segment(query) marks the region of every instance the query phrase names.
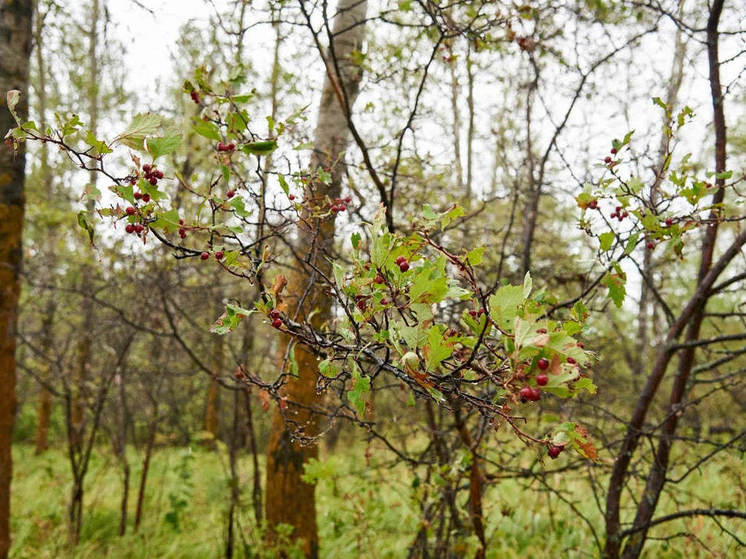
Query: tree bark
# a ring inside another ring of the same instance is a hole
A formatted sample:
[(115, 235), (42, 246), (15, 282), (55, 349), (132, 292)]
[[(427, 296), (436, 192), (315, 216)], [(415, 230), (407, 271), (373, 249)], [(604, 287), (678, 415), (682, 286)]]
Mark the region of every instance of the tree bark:
[[(274, 527), (281, 523), (293, 526), (292, 538), (300, 539), (306, 557), (318, 557), (318, 537), (315, 510), (314, 486), (302, 481), (303, 465), (318, 454), (317, 445), (302, 445), (285, 423), (287, 418), (306, 436), (315, 436), (318, 431), (317, 417), (306, 409), (317, 401), (316, 391), (317, 361), (314, 353), (301, 346), (292, 347), (298, 367), (298, 377), (290, 379), (285, 388), (288, 405), (287, 410), (275, 410), (267, 453), (266, 514), (271, 541)], [(315, 133), (315, 147), (310, 163), (312, 172), (321, 166), (331, 174), (330, 185), (314, 180), (305, 193), (305, 204), (324, 204), (327, 197), (334, 199), (339, 196), (344, 168), (344, 153), (349, 145), (347, 119), (358, 93), (362, 69), (351, 60), (351, 53), (360, 50), (364, 35), (364, 21), (367, 9), (367, 1), (341, 0), (338, 6), (326, 66), (327, 70)], [(313, 311), (317, 311), (309, 322), (315, 327), (319, 327), (331, 318), (330, 301), (323, 291), (313, 268), (305, 263), (297, 263), (303, 267), (296, 267), (288, 279), (288, 313), (297, 320), (304, 320)], [(325, 273), (331, 273), (329, 261), (334, 239), (334, 217), (317, 221), (306, 211), (299, 226), (297, 245), (298, 254), (308, 255), (310, 263)], [(288, 339), (283, 339), (279, 349), (281, 367), (288, 349)]]
[(206, 401), (205, 422), (205, 430), (211, 435), (213, 442), (218, 439), (219, 433), (220, 392), (220, 387), (217, 379), (221, 375), (223, 360), (223, 336), (214, 336), (212, 363), (212, 376), (208, 390)]
[[(22, 235), (24, 212), (24, 190), (25, 150), (22, 144), (16, 152), (6, 146), (0, 147), (0, 559), (7, 559), (10, 547), (10, 487), (12, 475), (12, 436), (16, 407), (16, 334), (22, 258)], [(32, 0), (5, 0), (0, 6), (0, 130), (2, 136), (16, 124), (6, 105), (6, 91), (17, 90), (21, 92), (21, 99), (16, 109), (21, 118), (25, 120), (28, 110), (27, 100), (32, 30)]]

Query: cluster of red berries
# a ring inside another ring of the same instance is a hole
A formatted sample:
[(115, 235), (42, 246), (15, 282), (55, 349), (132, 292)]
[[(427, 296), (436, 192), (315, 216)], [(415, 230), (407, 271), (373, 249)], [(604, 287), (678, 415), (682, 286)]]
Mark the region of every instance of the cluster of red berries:
[(396, 263), (399, 267), (401, 272), (405, 272), (409, 270), (410, 265), (405, 256), (400, 256), (396, 258)]
[[(341, 198), (336, 198), (330, 208), (330, 212), (334, 213), (346, 211), (347, 205), (351, 202), (351, 198), (348, 196), (343, 199)], [(290, 200), (293, 200), (295, 198), (290, 194)]]
[(228, 143), (228, 144), (221, 142), (220, 141), (217, 145), (217, 151), (222, 152), (232, 152), (236, 149), (236, 144), (232, 142)]
[(362, 311), (363, 311), (367, 308), (367, 304), (365, 298), (365, 296), (361, 295), (357, 295), (355, 296), (356, 304), (357, 308)]
[[(604, 162), (608, 165), (612, 165), (613, 161), (612, 157), (608, 156), (604, 157)], [(610, 152), (612, 155), (616, 155), (619, 151), (615, 148), (613, 146)]]
[(535, 387), (528, 386), (524, 386), (519, 392), (520, 399), (523, 404), (529, 401), (539, 401), (541, 398), (541, 393), (539, 389)]
[(628, 216), (628, 212), (627, 211), (623, 211), (623, 207), (621, 206), (616, 206), (615, 210), (611, 215), (610, 213), (610, 218), (617, 218), (620, 222), (624, 220)]
[(486, 312), (484, 308), (480, 308), (479, 310), (470, 309), (468, 312), (471, 317), (475, 318), (482, 315)]
[(280, 314), (278, 310), (277, 309), (273, 309), (269, 311), (269, 316), (272, 320), (272, 326), (275, 328), (281, 328), (283, 324), (282, 320), (280, 318)]
[[(219, 250), (215, 252), (215, 256), (216, 260), (221, 261), (224, 256), (224, 252)], [(210, 255), (208, 251), (203, 251), (200, 255), (200, 260), (205, 260), (209, 259)]]
[(126, 224), (125, 229), (126, 233), (130, 234), (135, 233), (139, 235), (144, 231), (144, 227), (143, 225), (138, 223), (139, 224)]
[(163, 172), (153, 167), (149, 164), (144, 164), (142, 168), (144, 173), (144, 178), (153, 186), (157, 185), (159, 179), (162, 179), (164, 176)]
[(190, 96), (193, 101), (195, 104), (199, 104), (200, 102), (200, 98), (198, 93), (196, 92), (198, 91), (193, 90), (192, 92), (191, 90)]
[(186, 234), (186, 229), (183, 227), (184, 223), (183, 219), (179, 219), (179, 224), (180, 226), (178, 232), (179, 236), (183, 239), (186, 237), (187, 233)]

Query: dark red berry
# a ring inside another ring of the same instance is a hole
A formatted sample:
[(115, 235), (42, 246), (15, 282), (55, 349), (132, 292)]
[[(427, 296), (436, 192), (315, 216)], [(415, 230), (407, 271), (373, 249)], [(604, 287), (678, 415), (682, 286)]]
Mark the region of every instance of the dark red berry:
[(533, 395), (532, 388), (528, 386), (524, 386), (519, 392), (520, 399), (524, 404), (526, 401), (530, 401), (533, 399), (532, 396)]
[(564, 447), (562, 446), (555, 445), (551, 444), (548, 449), (548, 454), (551, 459), (556, 459), (562, 451)]
[(226, 192), (226, 196), (229, 200), (231, 198), (235, 195), (235, 191), (231, 189)]
[(612, 212), (614, 213), (610, 214), (610, 218), (613, 218), (611, 219), (618, 217), (618, 214), (616, 212)]
[(575, 359), (571, 357), (567, 357), (567, 363), (571, 364), (575, 364), (576, 362), (576, 360)]
[(130, 179), (129, 182), (130, 185), (135, 185), (137, 181), (137, 179), (133, 177), (133, 178)]
[(139, 192), (135, 192), (133, 195), (136, 200), (142, 199), (143, 195), (143, 194)]
[(163, 172), (159, 170), (155, 170), (153, 173), (154, 176), (159, 179), (162, 179), (164, 176)]
[(379, 284), (379, 285), (384, 283), (384, 279), (382, 275), (378, 273), (374, 279), (374, 283)]
[(178, 232), (179, 236), (183, 239), (185, 238), (187, 234), (185, 229), (181, 228), (180, 228)]
[(183, 219), (179, 219), (178, 221), (179, 225), (184, 225), (184, 223)]
[(290, 201), (293, 201), (295, 199), (295, 195), (291, 194), (288, 196)]
[(402, 256), (398, 256), (395, 261), (397, 265), (401, 264), (402, 262), (406, 261), (406, 257)]
[(151, 169), (152, 169), (151, 165), (147, 164), (143, 164), (142, 168), (145, 173), (150, 173)]
[(669, 217), (670, 218), (666, 218), (665, 223), (667, 227), (673, 226), (672, 225), (673, 223), (673, 219)]
[(593, 200), (589, 203), (588, 207), (591, 209), (597, 209), (598, 205), (598, 204), (597, 200)]
[(618, 150), (616, 148), (612, 148), (610, 152), (612, 153), (610, 154), (616, 154)]
[(283, 323), (281, 319), (279, 318), (275, 318), (272, 323), (272, 325), (273, 327), (278, 329), (282, 327)]
[(147, 203), (151, 200), (151, 196), (149, 194), (145, 193), (142, 197), (143, 202)]
[(620, 219), (620, 220), (625, 218), (628, 217), (628, 212), (625, 211), (621, 214)]
[(540, 328), (536, 330), (536, 333), (541, 334), (545, 334), (547, 333), (547, 329), (545, 328)]
[(222, 260), (222, 259), (224, 256), (224, 252), (222, 251), (217, 251), (215, 254), (216, 261), (217, 260)]
[(537, 367), (541, 370), (547, 370), (549, 366), (549, 361), (545, 358), (540, 358), (537, 362)]
[(352, 197), (348, 196), (344, 198), (344, 202), (347, 204), (349, 204), (351, 202), (351, 198)]
[(544, 373), (540, 373), (542, 374), (537, 375), (536, 380), (537, 384), (540, 386), (545, 386), (548, 382), (548, 375)]
[(531, 391), (531, 395), (530, 399), (533, 401), (539, 401), (541, 398), (541, 393), (539, 389), (534, 387), (530, 388)]
[(362, 311), (364, 311), (366, 308), (366, 302), (364, 299), (360, 299), (362, 300), (357, 301), (356, 306)]
[(346, 206), (340, 204), (339, 206), (338, 204), (338, 211), (346, 211)]
[(604, 160), (606, 164), (610, 164), (612, 162), (612, 158), (610, 156), (606, 156)]
[(151, 176), (149, 179), (149, 183), (154, 186), (157, 185), (158, 180), (155, 176)]
[(399, 265), (399, 266), (401, 272), (405, 272), (409, 270), (409, 263), (405, 261), (400, 264)]
[(473, 309), (470, 309), (468, 312), (470, 316), (475, 317), (477, 316), (477, 311)]
[(207, 260), (209, 257), (209, 253), (207, 252), (202, 252), (200, 256), (201, 260)]
[(583, 347), (584, 349), (584, 344), (582, 342), (578, 341), (576, 345), (577, 345), (577, 347), (582, 349)]
[(270, 318), (275, 319), (275, 318), (279, 318), (280, 314), (278, 310), (276, 309), (272, 309), (269, 313)]
[(132, 224), (127, 224), (125, 228), (126, 233), (130, 234), (134, 232), (135, 230), (135, 226)]
[(337, 205), (332, 205), (330, 209), (331, 209), (331, 212), (336, 213), (340, 210), (339, 209)]
[(654, 242), (652, 241), (648, 241), (646, 244), (646, 248), (649, 250), (653, 250), (655, 247), (656, 246)]
[(199, 104), (200, 100), (199, 94), (195, 91), (190, 92), (190, 96), (194, 103)]
[(127, 207), (125, 211), (127, 215), (133, 215), (136, 213), (136, 209), (134, 207), (130, 206), (128, 207)]
[(226, 151), (234, 151), (236, 147), (235, 143), (231, 142), (226, 147), (225, 145)]

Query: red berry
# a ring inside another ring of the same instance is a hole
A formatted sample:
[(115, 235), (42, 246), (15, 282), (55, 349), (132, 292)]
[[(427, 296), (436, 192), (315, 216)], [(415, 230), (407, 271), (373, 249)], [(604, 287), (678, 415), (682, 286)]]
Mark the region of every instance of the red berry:
[(138, 200), (142, 198), (143, 196), (143, 194), (139, 192), (135, 192), (133, 195), (136, 200)]
[(228, 199), (232, 198), (235, 194), (235, 191), (231, 189), (226, 192), (226, 195)]
[(520, 399), (524, 404), (527, 400), (528, 401), (532, 400), (532, 388), (528, 386), (524, 386), (519, 392)]
[(540, 373), (542, 374), (537, 375), (536, 380), (537, 384), (540, 386), (545, 386), (548, 382), (548, 375), (544, 373)]
[(133, 215), (136, 213), (136, 209), (134, 207), (130, 206), (128, 207), (127, 207), (125, 211), (127, 215)]
[(152, 169), (151, 165), (147, 164), (143, 164), (142, 168), (145, 173), (150, 173), (151, 169)]
[(551, 459), (556, 459), (562, 451), (564, 447), (562, 446), (555, 445), (551, 444), (548, 449), (548, 454)]
[(346, 211), (346, 206), (340, 204), (339, 206), (338, 204), (338, 211)]
[(200, 100), (199, 94), (195, 91), (192, 91), (190, 94), (191, 99), (195, 102), (193, 103), (199, 104)]
[(576, 360), (575, 359), (571, 357), (567, 357), (566, 361), (570, 364), (575, 364), (576, 362)]
[(384, 278), (379, 274), (378, 273), (374, 279), (374, 283), (379, 284), (379, 285), (384, 283)]
[(293, 201), (295, 199), (295, 195), (291, 194), (288, 196), (290, 201)]
[(351, 198), (352, 197), (348, 196), (344, 198), (344, 202), (347, 204), (349, 204), (351, 202)]
[(673, 223), (673, 219), (669, 217), (670, 218), (666, 218), (665, 223), (667, 227), (673, 226), (672, 225)]
[(545, 328), (540, 328), (536, 330), (536, 333), (541, 334), (545, 334), (547, 333), (547, 329)]
[(218, 142), (217, 146), (217, 150), (220, 152), (225, 151), (225, 144), (222, 142)]
[(224, 252), (222, 251), (217, 251), (215, 254), (216, 261), (217, 260), (222, 260), (222, 259), (224, 256)]
[(366, 308), (366, 301), (363, 299), (362, 299), (358, 301), (356, 305), (362, 311), (364, 311)]
[(184, 225), (184, 223), (183, 219), (179, 219), (178, 221), (179, 225)]
[(228, 151), (234, 151), (236, 146), (235, 143), (232, 142), (225, 146), (227, 152)]
[(274, 319), (279, 318), (280, 314), (278, 310), (276, 309), (271, 309), (269, 313), (270, 318)]
[(381, 306), (382, 305), (388, 305), (389, 303), (388, 299), (384, 298), (380, 301)]
[(540, 358), (537, 362), (537, 367), (541, 370), (547, 370), (549, 366), (549, 361), (545, 358)]
[(183, 239), (185, 238), (187, 234), (185, 229), (181, 228), (180, 228), (178, 232), (179, 236)]
[(137, 181), (137, 179), (133, 177), (133, 178), (130, 179), (129, 182), (130, 185), (135, 185)]
[(159, 170), (155, 170), (153, 174), (156, 178), (161, 179), (165, 176), (164, 175), (163, 172)]
[(618, 214), (616, 212), (612, 212), (614, 213), (610, 214), (610, 218), (614, 218), (618, 217)]
[(477, 315), (477, 311), (473, 309), (470, 309), (468, 312), (469, 315), (473, 317), (476, 317)]
[(145, 193), (144, 195), (143, 193), (142, 199), (145, 203), (149, 202), (151, 200), (151, 196), (149, 194)]
[(591, 209), (597, 209), (598, 205), (598, 204), (597, 200), (593, 200), (589, 203), (588, 207)]
[(398, 265), (401, 271), (401, 272), (405, 272), (409, 270), (409, 263), (405, 261)]
[(397, 265), (398, 265), (406, 261), (406, 257), (402, 256), (398, 256), (395, 261)]
[(612, 154), (616, 154), (617, 153), (617, 149), (616, 148), (612, 148), (611, 151)]
[(155, 176), (151, 176), (149, 179), (149, 183), (154, 186), (157, 185), (158, 180)]
[(654, 242), (652, 241), (648, 241), (646, 244), (646, 248), (649, 250), (653, 250), (655, 247), (656, 246)]
[(539, 389), (534, 387), (530, 388), (531, 392), (531, 397), (529, 398), (533, 401), (539, 401), (541, 398), (541, 393)]
[(130, 234), (134, 232), (135, 230), (135, 226), (132, 224), (127, 224), (125, 228), (126, 233)]
[(283, 323), (281, 319), (279, 318), (275, 318), (272, 323), (272, 325), (273, 327), (278, 329), (282, 327)]
[(577, 347), (582, 349), (583, 347), (584, 349), (584, 344), (582, 342), (578, 341), (576, 345), (577, 345)]
[(606, 164), (610, 164), (612, 162), (612, 158), (608, 156), (606, 156), (604, 160)]
[(336, 213), (340, 210), (339, 209), (337, 205), (332, 205), (330, 209), (331, 209), (331, 212)]
[(201, 260), (207, 260), (209, 257), (209, 253), (207, 252), (202, 252), (200, 256)]

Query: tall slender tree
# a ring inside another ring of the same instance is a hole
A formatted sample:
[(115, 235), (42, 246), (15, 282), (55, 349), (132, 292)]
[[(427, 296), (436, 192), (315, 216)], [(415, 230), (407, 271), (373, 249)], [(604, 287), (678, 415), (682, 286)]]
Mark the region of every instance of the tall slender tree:
[[(15, 356), (16, 342), (17, 306), (20, 290), (20, 274), (22, 258), (22, 234), (24, 211), (24, 187), (25, 153), (22, 144), (15, 153), (4, 146), (0, 151), (0, 559), (7, 558), (10, 547), (10, 486), (12, 475), (11, 444), (16, 402), (16, 365)], [(33, 8), (31, 0), (4, 0), (0, 5), (0, 92), (2, 96), (0, 111), (0, 129), (3, 133), (14, 126), (14, 120), (5, 99), (5, 93), (12, 90), (20, 93), (20, 100), (14, 109), (23, 120), (28, 111), (27, 98), (32, 31), (32, 16)], [(18, 93), (10, 93), (6, 99), (10, 100)]]
[[(266, 515), (270, 528), (282, 523), (294, 527), (293, 537), (302, 540), (305, 555), (318, 558), (318, 537), (315, 513), (314, 486), (302, 481), (303, 465), (319, 453), (315, 444), (304, 444), (294, 435), (314, 436), (318, 430), (317, 419), (308, 409), (316, 400), (317, 359), (313, 352), (299, 345), (289, 347), (287, 338), (280, 346), (280, 362), (285, 361), (289, 350), (294, 352), (299, 374), (286, 385), (286, 397), (293, 403), (285, 410), (278, 410), (274, 416), (267, 454)], [(347, 119), (359, 91), (361, 67), (353, 61), (351, 54), (360, 51), (364, 36), (367, 2), (358, 0), (340, 0), (331, 33), (329, 49), (324, 61), (326, 74), (314, 137), (314, 149), (310, 163), (312, 172), (320, 168), (329, 173), (329, 181), (313, 180), (304, 193), (305, 200), (318, 202), (339, 197), (344, 169), (344, 154), (349, 145)], [(316, 219), (307, 210), (300, 222), (296, 245), (297, 253), (308, 258), (288, 276), (287, 299), (290, 315), (300, 321), (308, 319), (315, 328), (321, 328), (332, 316), (331, 301), (324, 292), (318, 273), (331, 274), (329, 257), (333, 247), (335, 228), (334, 218)]]

